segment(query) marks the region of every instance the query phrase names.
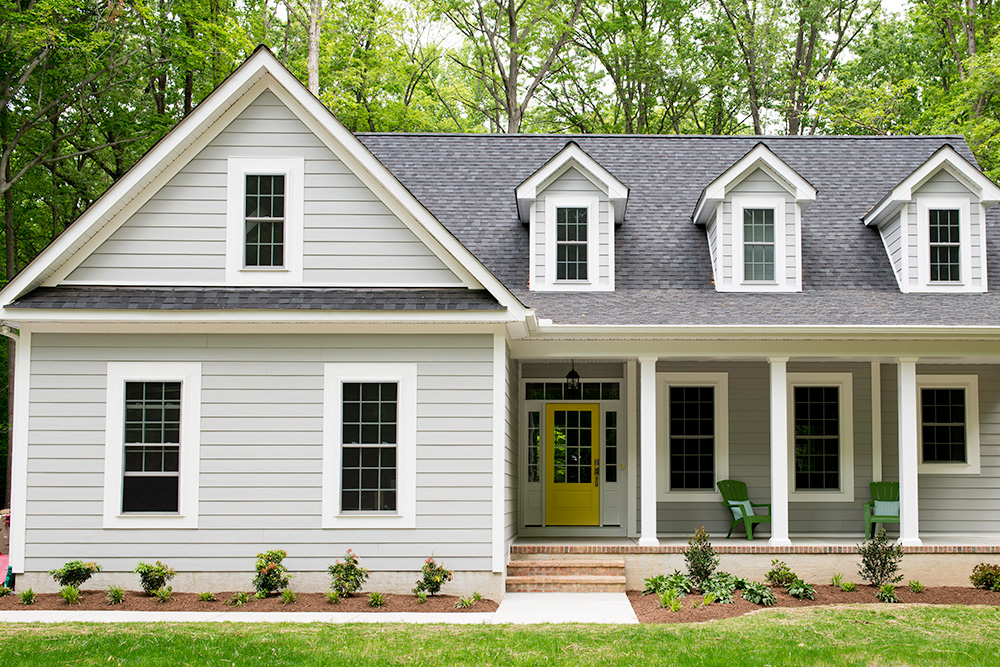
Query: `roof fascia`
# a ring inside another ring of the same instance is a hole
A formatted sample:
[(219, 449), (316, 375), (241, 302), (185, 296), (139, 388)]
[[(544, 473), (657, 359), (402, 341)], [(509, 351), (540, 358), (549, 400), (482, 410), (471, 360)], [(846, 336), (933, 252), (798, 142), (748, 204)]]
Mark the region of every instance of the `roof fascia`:
[(758, 169), (762, 169), (792, 195), (799, 204), (805, 206), (815, 200), (816, 190), (812, 185), (772, 151), (767, 145), (761, 142), (703, 189), (692, 217), (695, 224), (706, 224), (713, 213), (716, 205), (724, 199), (728, 190)]
[(1000, 188), (949, 144), (945, 144), (921, 165), (904, 179), (861, 219), (866, 226), (878, 225), (887, 220), (891, 219), (902, 205), (913, 200), (913, 193), (943, 168), (978, 197), (981, 203), (988, 207), (995, 205), (1000, 201)]
[(519, 185), (515, 191), (519, 216), (523, 222), (528, 222), (531, 202), (535, 200), (537, 196), (550, 182), (563, 173), (570, 167), (575, 167), (597, 186), (606, 189), (609, 198), (615, 205), (615, 224), (622, 224), (630, 189), (587, 153), (575, 142), (571, 141), (540, 168)]
[(656, 338), (704, 338), (753, 339), (764, 337), (785, 339), (813, 337), (824, 338), (953, 338), (1000, 339), (1000, 326), (928, 325), (876, 325), (872, 326), (844, 325), (614, 325), (574, 325), (552, 324), (542, 320), (532, 331), (536, 339), (606, 339), (610, 340)]

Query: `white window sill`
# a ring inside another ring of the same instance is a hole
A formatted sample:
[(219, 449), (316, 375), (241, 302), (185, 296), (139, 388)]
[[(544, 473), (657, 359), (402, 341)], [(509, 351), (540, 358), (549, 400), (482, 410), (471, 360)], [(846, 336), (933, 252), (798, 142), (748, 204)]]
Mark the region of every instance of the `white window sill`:
[(801, 503), (814, 502), (854, 502), (855, 498), (853, 488), (847, 491), (820, 490), (814, 491), (793, 491), (789, 493), (789, 502), (797, 502)]
[(382, 515), (369, 513), (359, 514), (340, 514), (330, 517), (324, 517), (321, 528), (328, 529), (348, 528), (353, 529), (382, 529), (386, 528), (409, 529), (415, 528), (415, 517), (411, 515), (402, 515), (395, 513)]
[(918, 464), (918, 474), (941, 475), (976, 475), (980, 474), (980, 467), (977, 462), (973, 463), (958, 462), (956, 463), (946, 463), (942, 462), (924, 463), (922, 462)]
[(687, 490), (678, 489), (659, 493), (657, 500), (663, 502), (709, 502), (722, 503), (722, 498), (717, 490)]
[(242, 272), (252, 273), (273, 272), (288, 272), (290, 269), (286, 267), (244, 267), (239, 270)]
[(198, 529), (198, 516), (184, 516), (177, 514), (121, 514), (116, 516), (105, 516), (103, 528), (108, 529), (146, 529), (150, 528), (161, 529)]

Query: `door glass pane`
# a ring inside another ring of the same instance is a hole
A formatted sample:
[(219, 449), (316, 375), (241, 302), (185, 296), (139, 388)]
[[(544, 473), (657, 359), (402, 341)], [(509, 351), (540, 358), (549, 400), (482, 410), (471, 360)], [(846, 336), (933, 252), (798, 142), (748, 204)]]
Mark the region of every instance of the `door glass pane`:
[(591, 459), (592, 439), (592, 413), (588, 411), (566, 410), (558, 410), (554, 412), (553, 436), (554, 465), (553, 470), (553, 482), (558, 483), (592, 483)]

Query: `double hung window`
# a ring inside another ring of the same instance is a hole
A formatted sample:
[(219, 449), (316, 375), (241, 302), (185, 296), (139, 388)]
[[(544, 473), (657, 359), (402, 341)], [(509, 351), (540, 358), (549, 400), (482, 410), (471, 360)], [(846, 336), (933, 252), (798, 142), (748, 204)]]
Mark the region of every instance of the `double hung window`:
[(961, 281), (960, 209), (931, 209), (927, 212), (929, 216), (928, 227), (930, 281), (934, 283), (947, 282), (957, 282)]
[(774, 209), (768, 208), (745, 208), (743, 212), (744, 268), (744, 281), (775, 281), (775, 238)]
[(556, 280), (561, 281), (588, 281), (588, 207), (579, 208), (559, 207), (556, 211)]
[(282, 174), (247, 174), (245, 178), (245, 267), (284, 267), (285, 189), (286, 176)]
[(788, 387), (789, 470), (790, 500), (799, 502), (818, 501), (832, 501), (849, 502), (854, 500), (854, 462), (853, 377), (851, 373), (789, 373), (787, 377)]
[(341, 508), (343, 512), (360, 511), (396, 511), (396, 463), (398, 382), (344, 382), (343, 386), (342, 471)]
[(919, 409), (919, 449), (921, 473), (952, 474), (977, 474), (980, 470), (980, 446), (978, 394), (978, 377), (974, 375), (918, 375), (917, 380)]
[(179, 462), (181, 423), (181, 382), (155, 382), (127, 381), (125, 385), (124, 472), (121, 513), (138, 512), (172, 513), (179, 510)]

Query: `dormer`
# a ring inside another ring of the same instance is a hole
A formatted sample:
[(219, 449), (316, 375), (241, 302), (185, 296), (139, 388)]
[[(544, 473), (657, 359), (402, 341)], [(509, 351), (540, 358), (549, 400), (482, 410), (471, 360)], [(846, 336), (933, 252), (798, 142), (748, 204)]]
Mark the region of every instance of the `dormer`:
[(576, 142), (571, 142), (516, 188), (518, 214), (522, 222), (529, 225), (529, 289), (537, 291), (614, 291), (614, 228), (623, 222), (629, 190), (625, 185), (590, 156)]
[(1000, 201), (1000, 188), (949, 145), (945, 145), (901, 182), (861, 219), (864, 224), (878, 228), (900, 289), (903, 293), (971, 293), (987, 291), (986, 232), (985, 223), (986, 210)]
[(759, 143), (748, 153), (707, 186), (701, 194), (693, 216), (694, 223), (705, 226), (708, 238), (716, 290), (722, 292), (796, 292), (802, 290), (801, 241), (801, 213), (816, 197), (816, 189), (763, 143)]

